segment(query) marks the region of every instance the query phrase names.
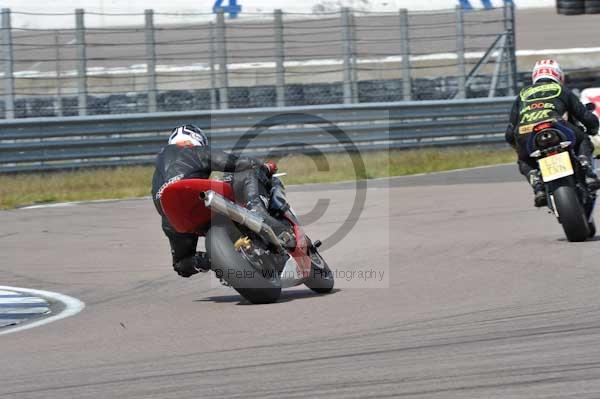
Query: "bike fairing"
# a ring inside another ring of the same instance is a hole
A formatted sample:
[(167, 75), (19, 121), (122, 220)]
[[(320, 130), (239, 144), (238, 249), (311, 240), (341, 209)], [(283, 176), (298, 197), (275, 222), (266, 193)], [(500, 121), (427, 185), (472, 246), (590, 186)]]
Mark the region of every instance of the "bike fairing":
[(184, 178), (184, 174), (180, 174), (178, 175), (173, 177), (168, 180), (160, 187), (158, 191), (154, 197), (156, 200), (160, 200), (163, 192), (169, 185), (180, 180)]
[[(555, 120), (547, 120), (552, 123), (552, 128), (560, 132), (562, 137), (562, 141), (569, 141), (574, 144), (577, 140), (575, 132), (561, 119)], [(535, 148), (535, 134), (530, 134), (527, 138), (526, 147), (528, 153), (532, 153), (538, 148)], [(542, 123), (547, 121), (540, 121), (536, 125)]]

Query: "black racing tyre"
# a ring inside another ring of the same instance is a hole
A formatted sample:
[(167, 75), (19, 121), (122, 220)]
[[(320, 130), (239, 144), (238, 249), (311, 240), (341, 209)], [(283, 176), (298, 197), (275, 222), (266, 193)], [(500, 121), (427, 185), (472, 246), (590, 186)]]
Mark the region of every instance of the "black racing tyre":
[(557, 8), (557, 12), (558, 14), (567, 15), (578, 15), (583, 14), (585, 13), (585, 9), (581, 8), (582, 9), (576, 8), (559, 8), (561, 7)]
[(557, 6), (557, 13), (565, 15), (574, 15), (583, 14), (585, 11), (585, 5), (584, 0), (557, 0), (556, 4)]
[(332, 292), (334, 285), (334, 277), (327, 263), (316, 249), (311, 249), (311, 267), (310, 276), (305, 283), (306, 286), (315, 292), (321, 294)]
[(206, 249), (211, 261), (211, 268), (216, 274), (230, 285), (243, 297), (253, 304), (263, 304), (276, 302), (281, 294), (281, 283), (279, 274), (275, 272), (264, 272), (258, 271), (233, 248), (234, 242), (242, 235), (231, 221), (215, 221), (207, 233), (206, 240)]
[(576, 9), (581, 8), (582, 10), (585, 6), (585, 0), (557, 0), (556, 4), (558, 8), (562, 8), (566, 9), (567, 8)]
[(562, 226), (568, 240), (572, 242), (578, 242), (585, 241), (589, 235), (589, 228), (584, 211), (573, 188), (569, 186), (560, 186), (552, 193), (554, 202), (558, 215), (558, 219)]
[(588, 14), (595, 14), (600, 13), (600, 0), (585, 0), (585, 13)]

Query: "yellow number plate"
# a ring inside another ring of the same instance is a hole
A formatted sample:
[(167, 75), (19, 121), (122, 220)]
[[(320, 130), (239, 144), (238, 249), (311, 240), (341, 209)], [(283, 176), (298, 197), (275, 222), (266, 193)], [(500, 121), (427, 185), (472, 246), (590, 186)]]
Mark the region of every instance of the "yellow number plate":
[(544, 183), (574, 174), (573, 169), (568, 152), (563, 152), (558, 154), (538, 160)]

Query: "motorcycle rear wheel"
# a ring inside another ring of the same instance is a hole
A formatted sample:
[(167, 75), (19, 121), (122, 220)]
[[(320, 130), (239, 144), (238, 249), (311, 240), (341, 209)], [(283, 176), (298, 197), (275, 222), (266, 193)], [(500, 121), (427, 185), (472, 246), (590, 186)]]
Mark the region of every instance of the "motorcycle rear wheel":
[(588, 238), (590, 233), (588, 223), (586, 219), (584, 211), (573, 188), (569, 186), (560, 186), (553, 192), (554, 202), (558, 216), (559, 222), (561, 223), (568, 241), (575, 242), (580, 242), (584, 241)]
[(228, 220), (220, 220), (213, 223), (206, 236), (206, 249), (211, 261), (211, 268), (217, 276), (225, 281), (247, 300), (254, 304), (264, 304), (276, 302), (281, 294), (281, 282), (279, 274), (274, 270), (260, 271), (251, 265), (249, 261), (234, 249), (234, 242), (243, 235), (236, 226)]

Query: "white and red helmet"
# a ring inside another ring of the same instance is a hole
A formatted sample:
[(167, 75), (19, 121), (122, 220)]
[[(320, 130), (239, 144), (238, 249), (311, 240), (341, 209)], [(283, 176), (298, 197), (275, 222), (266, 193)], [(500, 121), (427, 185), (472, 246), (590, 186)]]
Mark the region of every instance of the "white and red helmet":
[(550, 59), (544, 59), (536, 62), (532, 72), (532, 80), (534, 84), (541, 79), (549, 79), (561, 84), (565, 83), (564, 82), (564, 73), (557, 61)]

